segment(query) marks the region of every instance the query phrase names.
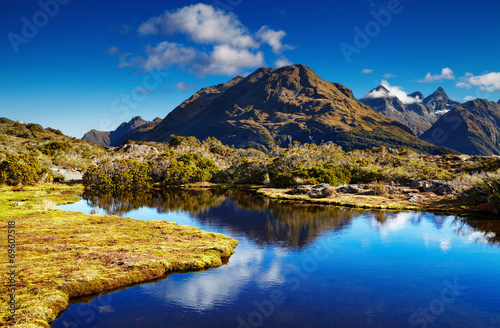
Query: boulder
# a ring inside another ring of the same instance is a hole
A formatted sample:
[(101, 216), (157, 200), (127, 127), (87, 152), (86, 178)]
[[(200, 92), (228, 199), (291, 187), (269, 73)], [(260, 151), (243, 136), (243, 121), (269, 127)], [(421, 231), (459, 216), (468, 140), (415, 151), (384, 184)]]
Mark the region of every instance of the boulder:
[(436, 194), (437, 195), (444, 195), (451, 194), (455, 192), (455, 187), (449, 182), (441, 180), (429, 180), (422, 182), (421, 188), (417, 188), (422, 192), (432, 192)]
[(336, 188), (336, 191), (343, 193), (352, 194), (356, 194), (364, 192), (364, 185), (360, 184), (352, 184), (348, 185), (343, 185)]
[(312, 198), (325, 198), (333, 194), (334, 190), (334, 189), (331, 185), (324, 183), (326, 184), (323, 184), (315, 185), (311, 187), (311, 191), (307, 193), (307, 197), (308, 196)]
[(312, 191), (312, 186), (310, 185), (299, 185), (294, 187), (291, 193), (294, 194), (307, 194)]

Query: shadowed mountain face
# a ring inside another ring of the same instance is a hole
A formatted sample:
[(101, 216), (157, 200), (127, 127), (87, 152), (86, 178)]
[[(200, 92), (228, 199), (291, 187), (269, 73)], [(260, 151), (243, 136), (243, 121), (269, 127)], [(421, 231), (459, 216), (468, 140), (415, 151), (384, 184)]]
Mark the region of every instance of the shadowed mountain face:
[(409, 99), (413, 98), (415, 100), (405, 104), (393, 94), (383, 86), (379, 86), (368, 93), (364, 98), (360, 99), (361, 102), (369, 106), (378, 112), (388, 117), (407, 125), (412, 130), (415, 135), (420, 136), (426, 131), (443, 115), (453, 108), (461, 103), (452, 100), (448, 97), (443, 88), (439, 87), (434, 93), (425, 98), (421, 92), (415, 92), (408, 95)]
[(171, 112), (160, 124), (145, 133), (135, 134), (134, 140), (165, 142), (170, 140), (172, 135), (194, 136), (200, 139), (215, 137), (226, 144), (246, 148), (251, 147), (264, 150), (272, 143), (285, 147), (292, 141), (321, 143), (331, 141), (340, 145), (346, 150), (369, 148), (382, 145), (393, 148), (407, 147), (423, 152), (439, 152), (443, 151), (413, 136), (406, 126), (376, 112), (356, 99), (350, 90), (338, 83), (329, 82), (321, 79), (308, 67), (301, 65), (294, 65), (277, 69), (261, 68), (245, 78), (237, 77), (224, 84), (202, 89)]
[[(132, 118), (129, 122), (125, 122), (120, 125), (116, 130), (112, 131), (104, 131), (92, 130), (88, 132), (83, 136), (82, 140), (89, 141), (100, 145), (109, 146), (117, 146), (128, 140), (125, 135), (130, 132), (135, 130), (140, 129), (140, 131), (146, 131), (152, 128), (158, 124), (162, 120), (159, 118), (157, 118), (153, 121), (147, 121), (143, 120), (140, 116), (137, 116)], [(126, 140), (119, 141), (124, 138)]]
[(438, 145), (450, 148), (471, 155), (500, 155), (500, 104), (482, 99), (475, 99), (477, 100), (467, 102), (451, 110), (443, 116), (425, 133), (420, 137), (423, 139)]

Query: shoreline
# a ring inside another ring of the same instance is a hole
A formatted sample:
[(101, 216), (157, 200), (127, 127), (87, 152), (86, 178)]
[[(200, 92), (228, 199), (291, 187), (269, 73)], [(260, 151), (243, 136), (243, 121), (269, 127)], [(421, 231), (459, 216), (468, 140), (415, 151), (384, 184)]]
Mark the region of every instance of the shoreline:
[(492, 208), (484, 204), (476, 205), (458, 200), (456, 196), (451, 194), (442, 196), (429, 192), (417, 193), (419, 200), (414, 202), (408, 202), (408, 195), (397, 194), (379, 195), (355, 194), (340, 193), (323, 198), (313, 198), (306, 195), (288, 194), (293, 188), (272, 188), (261, 185), (242, 185), (211, 183), (197, 183), (174, 186), (169, 186), (166, 188), (195, 189), (236, 189), (254, 192), (259, 196), (268, 198), (279, 201), (286, 201), (322, 205), (328, 205), (351, 208), (382, 210), (418, 211), (469, 216), (490, 216), (493, 220), (497, 214), (494, 213)]
[[(233, 254), (238, 241), (221, 234), (205, 232), (197, 228), (164, 221), (142, 221), (110, 215), (94, 215), (55, 209), (55, 206), (71, 203), (79, 199), (70, 191), (82, 190), (80, 186), (43, 185), (36, 187), (22, 188), (16, 191), (11, 188), (0, 188), (0, 209), (3, 214), (1, 219), (6, 230), (8, 222), (15, 222), (16, 232), (15, 244), (16, 248), (15, 269), (16, 289), (14, 293), (16, 302), (16, 322), (12, 327), (48, 327), (67, 308), (70, 298), (90, 295), (157, 279), (171, 273), (200, 270), (218, 267)], [(0, 307), (0, 325), (9, 324), (8, 302), (11, 294), (8, 283), (1, 285)], [(8, 272), (7, 246), (2, 248), (2, 272)]]

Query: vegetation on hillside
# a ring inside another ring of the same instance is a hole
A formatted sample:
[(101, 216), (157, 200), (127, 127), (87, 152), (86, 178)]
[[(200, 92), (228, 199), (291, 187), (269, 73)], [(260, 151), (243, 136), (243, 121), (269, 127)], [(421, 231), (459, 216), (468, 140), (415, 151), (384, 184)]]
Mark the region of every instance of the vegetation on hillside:
[(290, 187), (302, 184), (328, 183), (334, 186), (349, 183), (371, 185), (374, 192), (380, 195), (387, 193), (387, 185), (409, 186), (413, 181), (444, 180), (450, 185), (455, 195), (463, 195), (465, 200), (479, 204), (488, 203), (498, 209), (499, 192), (495, 184), (500, 175), (500, 158), (493, 156), (439, 155), (420, 154), (408, 148), (388, 148), (383, 146), (362, 150), (348, 150), (330, 142), (318, 144), (293, 142), (286, 148), (269, 144), (270, 151), (266, 153), (250, 148), (245, 149), (231, 147), (214, 138), (201, 141), (193, 137), (174, 136), (169, 143), (131, 142), (119, 148), (107, 148), (63, 135), (60, 131), (34, 124), (22, 124), (1, 117), (0, 127), (0, 183), (14, 186), (35, 184), (39, 182), (48, 182), (60, 178), (50, 170), (50, 166), (64, 166), (85, 171), (83, 183), (88, 187), (103, 190), (121, 190), (144, 189), (156, 186), (178, 185), (205, 181), (218, 183), (264, 185), (270, 187)]

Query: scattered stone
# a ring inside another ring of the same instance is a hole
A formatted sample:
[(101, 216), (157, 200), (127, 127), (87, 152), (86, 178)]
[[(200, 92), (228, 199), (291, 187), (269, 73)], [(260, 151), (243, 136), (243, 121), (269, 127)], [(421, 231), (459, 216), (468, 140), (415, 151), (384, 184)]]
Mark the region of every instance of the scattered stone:
[(409, 183), (409, 187), (413, 189), (417, 189), (422, 187), (422, 182), (417, 180), (410, 180)]
[(410, 203), (415, 203), (419, 201), (420, 199), (421, 198), (417, 195), (412, 195), (406, 200)]
[(312, 186), (308, 185), (297, 185), (299, 186), (295, 186), (291, 192), (293, 194), (307, 194), (312, 191)]
[(78, 181), (83, 179), (83, 172), (80, 170), (72, 168), (54, 166), (50, 169), (57, 175), (61, 175), (65, 182), (66, 181)]
[(365, 186), (361, 184), (351, 184), (349, 185), (342, 185), (336, 188), (336, 191), (343, 193), (350, 194), (356, 194), (364, 192), (364, 188)]
[(15, 206), (19, 207), (24, 206), (24, 203), (20, 202), (17, 202), (12, 205)]
[(148, 145), (134, 144), (124, 144), (115, 150), (119, 151), (133, 155), (147, 156), (150, 155), (158, 155), (159, 153), (158, 149), (154, 147)]
[(312, 185), (311, 191), (307, 193), (307, 197), (308, 196), (312, 198), (325, 198), (333, 194), (334, 189), (331, 185), (324, 183), (326, 184), (321, 184), (313, 186)]
[(454, 186), (450, 183), (446, 181), (440, 180), (429, 180), (423, 182), (421, 187), (417, 189), (423, 192), (432, 192), (438, 195), (443, 195), (452, 194), (455, 190)]

